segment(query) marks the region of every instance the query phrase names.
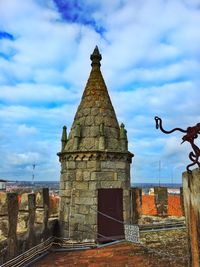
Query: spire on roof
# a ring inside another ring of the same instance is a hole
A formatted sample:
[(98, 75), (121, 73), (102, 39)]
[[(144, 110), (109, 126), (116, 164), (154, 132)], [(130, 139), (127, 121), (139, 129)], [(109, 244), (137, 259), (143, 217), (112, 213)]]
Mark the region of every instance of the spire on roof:
[(101, 66), (100, 62), (102, 58), (101, 54), (99, 52), (98, 46), (96, 46), (93, 52), (90, 57), (91, 61), (92, 61), (91, 65), (92, 67), (97, 66), (101, 67), (99, 66)]

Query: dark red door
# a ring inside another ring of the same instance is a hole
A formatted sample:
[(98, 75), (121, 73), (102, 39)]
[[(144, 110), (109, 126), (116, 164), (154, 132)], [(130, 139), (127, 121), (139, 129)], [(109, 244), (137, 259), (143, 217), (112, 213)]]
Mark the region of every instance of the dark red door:
[[(123, 239), (124, 237), (123, 216), (123, 190), (121, 189), (99, 189), (98, 192), (98, 242), (102, 243), (116, 240)], [(114, 218), (114, 220), (110, 218), (105, 216), (104, 214), (105, 214), (113, 218)]]

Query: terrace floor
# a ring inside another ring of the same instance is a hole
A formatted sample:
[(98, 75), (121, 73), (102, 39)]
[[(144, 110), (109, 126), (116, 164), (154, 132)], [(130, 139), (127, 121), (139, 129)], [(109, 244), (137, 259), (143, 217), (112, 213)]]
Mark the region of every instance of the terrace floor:
[(170, 231), (166, 231), (150, 233), (142, 233), (141, 240), (142, 245), (127, 242), (123, 242), (104, 247), (87, 250), (64, 252), (52, 252), (38, 262), (33, 264), (34, 267), (45, 267), (54, 266), (65, 267), (63, 266), (71, 267), (75, 266), (86, 267), (104, 267), (108, 266), (123, 267), (132, 267), (130, 266), (139, 267), (184, 267), (188, 266), (186, 236), (185, 230), (174, 230)]

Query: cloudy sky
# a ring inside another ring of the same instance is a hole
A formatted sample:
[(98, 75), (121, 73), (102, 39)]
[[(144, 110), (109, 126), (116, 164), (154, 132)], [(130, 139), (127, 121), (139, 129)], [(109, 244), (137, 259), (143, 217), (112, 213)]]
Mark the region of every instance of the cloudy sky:
[(124, 122), (128, 131), (129, 149), (135, 155), (132, 166), (132, 180), (136, 182), (159, 182), (159, 175), (161, 183), (168, 182), (181, 182), (181, 174), (189, 162), (188, 154), (191, 150), (190, 145), (186, 143), (180, 145), (183, 134), (176, 132), (168, 136), (155, 129), (154, 116), (159, 116), (163, 119), (164, 127), (168, 129), (179, 127), (186, 128), (200, 122), (199, 104), (200, 88), (200, 0), (92, 0), (27, 0), (0, 0), (0, 123), (1, 127), (0, 136), (0, 178), (19, 180), (31, 180), (32, 172), (32, 164), (36, 162), (35, 175), (35, 180), (59, 180), (60, 167), (56, 154), (60, 149), (60, 139), (62, 127), (65, 123), (70, 128), (91, 68), (89, 57), (97, 44), (103, 57), (102, 64), (102, 70), (119, 122)]

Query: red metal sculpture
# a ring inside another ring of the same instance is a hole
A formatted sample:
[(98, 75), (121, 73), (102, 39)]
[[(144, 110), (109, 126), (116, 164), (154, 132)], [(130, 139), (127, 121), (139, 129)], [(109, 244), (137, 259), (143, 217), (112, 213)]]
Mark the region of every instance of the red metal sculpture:
[(187, 133), (182, 137), (182, 141), (183, 140), (181, 144), (186, 141), (190, 143), (192, 147), (193, 151), (192, 150), (189, 154), (189, 159), (194, 163), (189, 164), (186, 169), (187, 169), (188, 172), (191, 172), (190, 167), (196, 164), (197, 164), (200, 169), (200, 164), (199, 160), (200, 154), (200, 150), (198, 146), (194, 143), (194, 141), (198, 136), (199, 133), (200, 135), (200, 123), (198, 123), (194, 126), (186, 128), (188, 129), (186, 130), (184, 130), (180, 128), (175, 128), (169, 131), (164, 130), (162, 124), (162, 119), (156, 116), (155, 118), (156, 124), (156, 129), (159, 129), (166, 134), (169, 134), (175, 131), (179, 131), (185, 133)]

